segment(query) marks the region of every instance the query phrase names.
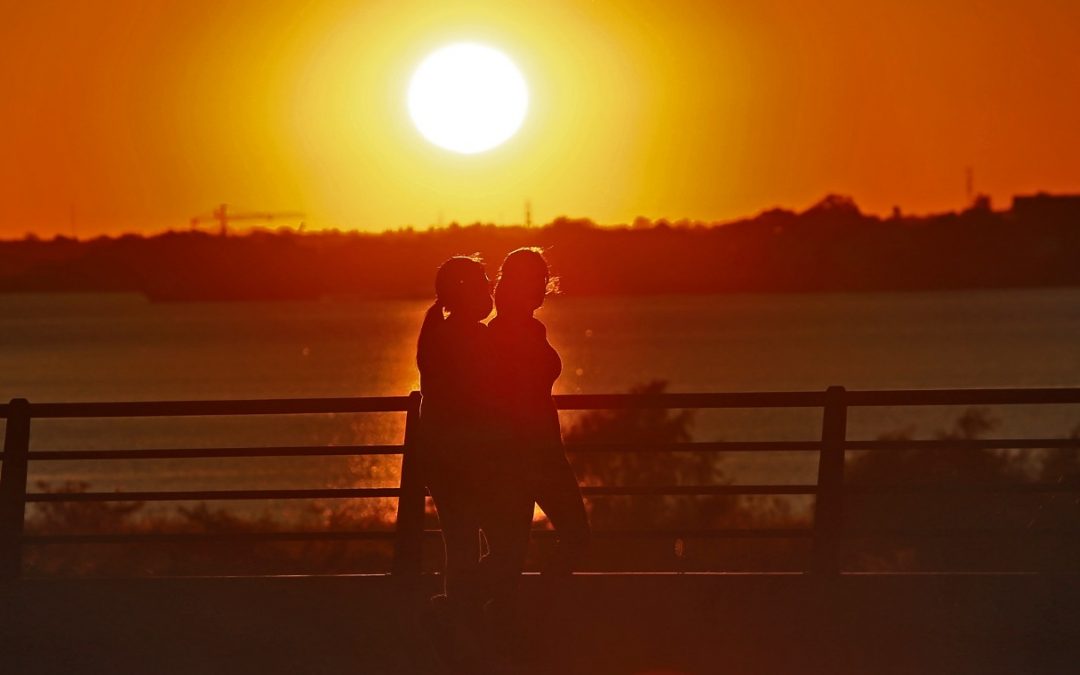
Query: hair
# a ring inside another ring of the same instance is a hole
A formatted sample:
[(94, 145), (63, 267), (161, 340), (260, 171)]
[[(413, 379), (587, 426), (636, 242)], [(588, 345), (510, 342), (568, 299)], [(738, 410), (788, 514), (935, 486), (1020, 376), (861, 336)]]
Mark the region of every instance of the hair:
[(518, 248), (510, 252), (504, 259), (499, 269), (496, 286), (503, 281), (506, 276), (531, 275), (543, 279), (545, 295), (556, 294), (559, 289), (559, 280), (557, 276), (551, 276), (550, 267), (544, 257), (545, 249), (535, 246)]
[[(494, 292), (498, 298), (500, 286), (503, 290), (503, 298), (507, 297), (507, 289), (512, 287), (515, 299), (520, 296), (524, 302), (527, 296), (529, 301), (534, 306), (529, 309), (536, 309), (542, 305), (544, 296), (558, 293), (558, 276), (552, 276), (548, 261), (543, 257), (544, 249), (538, 246), (524, 246), (513, 250), (502, 261)], [(528, 292), (531, 288), (519, 286), (517, 281), (535, 279), (541, 292), (535, 296), (520, 294), (519, 289)]]
[(462, 288), (470, 272), (475, 273), (477, 267), (483, 272), (482, 258), (478, 254), (454, 256), (442, 263), (436, 273), (435, 284), (436, 298), (433, 304), (427, 309), (420, 332), (417, 345), (417, 354), (418, 364), (422, 359), (422, 355), (426, 352), (435, 330), (444, 319), (444, 310), (451, 312), (460, 305), (463, 299)]

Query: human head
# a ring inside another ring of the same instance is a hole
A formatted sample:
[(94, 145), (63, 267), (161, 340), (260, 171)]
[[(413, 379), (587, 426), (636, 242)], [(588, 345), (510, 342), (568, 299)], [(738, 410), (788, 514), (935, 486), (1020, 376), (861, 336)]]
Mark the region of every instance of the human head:
[(548, 265), (542, 254), (542, 249), (535, 247), (527, 247), (517, 249), (508, 254), (501, 265), (495, 289), (495, 299), (499, 314), (531, 314), (543, 304), (545, 296), (554, 289)]
[(491, 313), (493, 305), (490, 290), (490, 283), (482, 263), (478, 256), (455, 256), (442, 263), (436, 274), (435, 287), (438, 304), (452, 315), (472, 321), (481, 321)]

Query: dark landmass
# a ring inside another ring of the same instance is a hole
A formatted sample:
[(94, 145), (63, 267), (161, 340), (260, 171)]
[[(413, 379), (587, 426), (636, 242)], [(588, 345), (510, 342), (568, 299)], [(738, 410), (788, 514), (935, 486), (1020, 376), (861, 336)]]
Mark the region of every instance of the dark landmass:
[(1040, 195), (1016, 198), (1008, 211), (994, 211), (985, 197), (963, 212), (911, 217), (895, 213), (889, 219), (863, 214), (850, 198), (831, 195), (802, 213), (774, 208), (751, 218), (726, 224), (638, 219), (630, 226), (598, 226), (588, 220), (562, 217), (543, 227), (458, 225), (421, 231), (409, 229), (373, 234), (335, 231), (258, 230), (244, 235), (220, 236), (201, 231), (170, 232), (149, 237), (135, 235), (79, 241), (65, 237), (0, 241), (0, 292), (139, 292), (154, 300), (306, 299), (343, 294), (370, 297), (426, 297), (431, 294), (434, 269), (449, 255), (481, 252), (493, 271), (505, 253), (524, 244), (545, 247), (554, 271), (562, 277), (562, 291), (569, 295), (680, 293), (929, 290), (1080, 285), (1080, 197)]

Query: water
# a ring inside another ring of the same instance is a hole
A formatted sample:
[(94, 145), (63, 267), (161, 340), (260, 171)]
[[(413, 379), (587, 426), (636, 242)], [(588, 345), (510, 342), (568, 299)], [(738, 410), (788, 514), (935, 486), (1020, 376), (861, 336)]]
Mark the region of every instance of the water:
[[(850, 388), (1033, 387), (1080, 386), (1080, 288), (936, 293), (761, 295), (555, 298), (539, 314), (565, 361), (557, 392), (620, 392), (650, 380), (665, 380), (669, 391), (819, 390), (836, 383)], [(339, 297), (317, 302), (153, 304), (133, 295), (1, 295), (0, 300), (0, 398), (25, 397), (35, 402), (397, 395), (417, 388), (413, 348), (425, 306), (423, 301), (364, 301)], [(404, 416), (396, 414), (226, 418), (34, 421), (32, 449), (136, 448), (400, 442)], [(31, 481), (87, 481), (93, 489), (205, 489), (396, 484), (395, 464), (339, 459), (161, 460), (134, 462), (40, 462), (32, 467)], [(820, 412), (811, 410), (699, 412), (693, 432), (696, 439), (815, 439), (820, 433)], [(877, 409), (852, 412), (849, 435), (860, 438), (905, 428), (922, 437), (948, 425), (960, 410)], [(816, 456), (772, 455), (727, 457), (728, 475), (737, 482), (813, 481)], [(1080, 408), (1057, 406), (990, 411), (1000, 421), (994, 435), (1065, 435), (1080, 423)]]

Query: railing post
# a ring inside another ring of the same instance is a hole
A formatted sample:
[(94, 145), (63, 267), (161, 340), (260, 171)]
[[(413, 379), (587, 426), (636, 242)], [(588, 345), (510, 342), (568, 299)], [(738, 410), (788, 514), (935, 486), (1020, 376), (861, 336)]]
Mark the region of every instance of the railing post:
[(814, 532), (812, 572), (824, 574), (837, 574), (841, 571), (840, 560), (843, 520), (843, 494), (847, 407), (845, 399), (845, 389), (840, 386), (832, 386), (827, 389), (823, 418), (822, 442), (819, 458), (818, 480), (814, 514)]
[(396, 525), (396, 541), (392, 572), (394, 576), (405, 578), (416, 578), (421, 574), (422, 566), (426, 491), (417, 450), (419, 443), (418, 427), (421, 397), (419, 392), (413, 391), (409, 397), (400, 478), (400, 490), (398, 502)]
[(26, 497), (29, 443), (30, 417), (29, 401), (19, 398), (11, 401), (9, 405), (5, 433), (3, 462), (0, 468), (0, 581), (13, 580), (20, 578), (22, 565), (21, 544), (24, 525)]

